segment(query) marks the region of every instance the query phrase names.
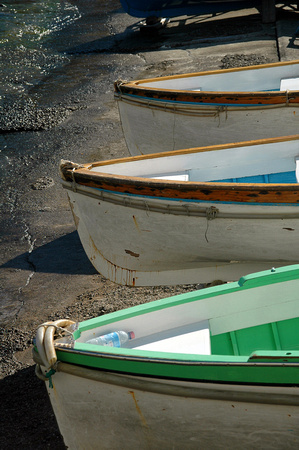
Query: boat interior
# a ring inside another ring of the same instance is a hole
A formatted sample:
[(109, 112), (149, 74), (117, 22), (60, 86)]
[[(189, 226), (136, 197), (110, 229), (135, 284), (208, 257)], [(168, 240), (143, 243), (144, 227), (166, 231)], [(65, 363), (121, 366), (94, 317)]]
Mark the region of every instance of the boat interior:
[(212, 149), (204, 151), (200, 150), (179, 151), (163, 156), (163, 154), (150, 156), (146, 158), (134, 158), (112, 164), (94, 165), (90, 170), (94, 172), (118, 175), (175, 181), (208, 182), (267, 183), (297, 183), (299, 178), (299, 139), (256, 145), (238, 146), (231, 148)]
[(260, 66), (230, 70), (217, 71), (217, 72), (198, 73), (168, 77), (164, 77), (147, 80), (137, 81), (137, 85), (144, 88), (167, 89), (179, 91), (182, 90), (192, 91), (225, 92), (229, 91), (232, 92), (246, 92), (299, 90), (299, 63), (289, 65), (268, 66), (264, 67)]
[[(76, 341), (83, 343), (96, 336), (119, 330), (134, 331), (135, 338), (124, 344), (125, 348), (155, 352), (180, 353), (186, 354), (248, 356), (254, 351), (299, 350), (299, 335), (297, 331), (299, 326), (299, 303), (298, 294), (299, 280), (292, 280), (287, 283), (278, 283), (240, 291), (236, 291), (196, 300), (196, 291), (182, 303), (178, 302), (180, 296), (164, 301), (153, 302), (145, 306), (144, 313), (121, 319), (116, 322), (88, 329), (88, 323), (82, 326), (81, 335)], [(92, 351), (103, 350), (101, 346), (87, 344), (86, 348), (92, 348)], [(131, 309), (124, 310), (123, 314), (128, 314)]]

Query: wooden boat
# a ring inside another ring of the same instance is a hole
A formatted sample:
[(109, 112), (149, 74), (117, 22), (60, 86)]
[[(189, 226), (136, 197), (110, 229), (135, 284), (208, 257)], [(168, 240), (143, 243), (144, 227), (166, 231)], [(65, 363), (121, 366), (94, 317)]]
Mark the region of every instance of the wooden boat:
[(299, 121), (299, 60), (246, 67), (148, 79), (126, 82), (119, 81), (115, 83), (115, 97), (117, 101), (123, 130), (127, 145), (131, 155), (145, 154), (193, 147), (251, 140), (253, 136), (256, 139), (290, 135), (298, 133)]
[(82, 165), (62, 161), (60, 168), (63, 179), (63, 186), (67, 191), (75, 223), (86, 254), (97, 270), (107, 278), (119, 284), (137, 286), (210, 282), (216, 279), (235, 281), (245, 273), (299, 262), (299, 186), (296, 176), (297, 155), (299, 155), (299, 135), (292, 137), (255, 141), (125, 158)]
[[(38, 329), (34, 357), (37, 364), (36, 372), (46, 383), (58, 424), (67, 447), (73, 449), (96, 449), (114, 449), (163, 448), (167, 449), (230, 448), (238, 449), (263, 448), (276, 449), (297, 447), (299, 443), (299, 265), (269, 270), (242, 277), (239, 281), (195, 291), (133, 307), (75, 324), (63, 320), (44, 324)], [(87, 343), (92, 337), (118, 331), (134, 331), (136, 337), (119, 348)], [(54, 333), (61, 336), (53, 341)], [(65, 334), (63, 327), (69, 325)]]

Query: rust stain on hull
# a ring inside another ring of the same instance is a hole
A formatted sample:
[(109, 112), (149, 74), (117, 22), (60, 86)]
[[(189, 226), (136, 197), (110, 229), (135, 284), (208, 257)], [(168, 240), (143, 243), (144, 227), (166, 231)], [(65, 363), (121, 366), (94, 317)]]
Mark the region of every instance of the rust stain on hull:
[(133, 220), (136, 227), (139, 232), (140, 232), (140, 229), (136, 218), (134, 214), (132, 217), (133, 217)]
[(75, 214), (74, 209), (74, 204), (71, 200), (68, 194), (67, 194), (70, 206), (74, 221), (76, 228), (77, 229), (78, 229), (80, 218)]
[(137, 258), (141, 255), (139, 254), (129, 250), (125, 249), (125, 253), (129, 254), (129, 255)]
[(129, 393), (132, 397), (135, 405), (136, 411), (137, 411), (143, 425), (144, 426), (147, 428), (148, 428), (147, 422), (146, 421), (144, 415), (143, 415), (141, 410), (136, 399), (134, 391), (129, 391)]
[[(108, 275), (104, 275), (113, 282), (120, 283), (118, 279), (117, 274), (124, 271), (125, 275), (125, 281), (122, 281), (122, 284), (129, 286), (135, 286), (136, 282), (136, 271), (120, 267), (110, 261), (106, 259), (97, 247), (94, 241), (89, 234), (90, 243), (93, 250), (93, 255), (86, 253), (91, 262), (99, 273), (101, 273), (95, 263), (96, 259), (96, 255), (97, 253), (104, 262), (108, 265), (108, 270), (107, 268)], [(135, 254), (137, 258), (137, 255), (139, 254)]]

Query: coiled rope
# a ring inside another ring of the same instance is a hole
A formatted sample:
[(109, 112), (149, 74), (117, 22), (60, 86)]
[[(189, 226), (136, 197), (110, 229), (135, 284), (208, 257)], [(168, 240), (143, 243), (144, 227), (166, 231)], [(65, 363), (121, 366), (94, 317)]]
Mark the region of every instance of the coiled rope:
[(37, 330), (36, 337), (36, 345), (42, 364), (48, 371), (44, 376), (39, 364), (36, 364), (35, 372), (38, 378), (44, 381), (49, 380), (49, 387), (53, 387), (51, 377), (56, 372), (57, 364), (57, 357), (54, 345), (54, 339), (57, 337), (62, 337), (67, 334), (72, 335), (71, 331), (64, 329), (67, 327), (75, 323), (75, 322), (68, 319), (60, 319), (53, 322), (46, 322), (40, 325)]

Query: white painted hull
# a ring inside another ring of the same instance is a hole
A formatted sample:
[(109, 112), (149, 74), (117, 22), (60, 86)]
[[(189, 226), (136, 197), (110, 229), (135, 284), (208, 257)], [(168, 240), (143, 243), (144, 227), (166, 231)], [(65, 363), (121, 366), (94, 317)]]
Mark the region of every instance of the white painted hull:
[(131, 155), (148, 154), (194, 147), (238, 142), (247, 140), (269, 138), (296, 134), (299, 130), (299, 107), (295, 105), (248, 107), (232, 107), (192, 105), (150, 100), (150, 101), (133, 99), (123, 94), (117, 97), (122, 126), (126, 142)]
[[(188, 202), (157, 199), (147, 199), (131, 195), (103, 193), (99, 190), (77, 185), (75, 191), (68, 189), (69, 198), (78, 232), (87, 256), (98, 271), (107, 278), (119, 284), (140, 286), (149, 285), (162, 285), (207, 282), (217, 279), (228, 280), (236, 280), (246, 273), (292, 264), (299, 261), (299, 245), (298, 232), (299, 206), (231, 204), (216, 204), (201, 202)], [(213, 210), (209, 207), (217, 207), (217, 214), (213, 217)], [(69, 183), (64, 183), (64, 187), (69, 187)]]
[(299, 407), (298, 388), (283, 387), (228, 385), (166, 380), (146, 377), (141, 378), (82, 368), (59, 362), (58, 371), (52, 379), (53, 389), (47, 388), (59, 427), (67, 447), (72, 450), (105, 449), (109, 450), (162, 449), (251, 449), (255, 448), (268, 449), (297, 448), (299, 444)]

